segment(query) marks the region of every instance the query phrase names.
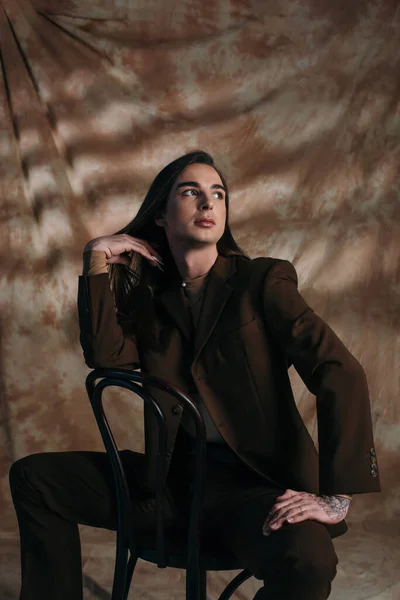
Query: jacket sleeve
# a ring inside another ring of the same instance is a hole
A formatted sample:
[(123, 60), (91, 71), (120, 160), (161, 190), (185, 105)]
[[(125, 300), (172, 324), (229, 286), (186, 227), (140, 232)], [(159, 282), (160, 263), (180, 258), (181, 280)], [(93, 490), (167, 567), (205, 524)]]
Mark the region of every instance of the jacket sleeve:
[(80, 340), (86, 364), (92, 368), (111, 368), (115, 367), (135, 369), (139, 367), (139, 358), (135, 341), (124, 336), (122, 330), (117, 321), (112, 294), (110, 290), (108, 273), (91, 276), (80, 276), (78, 288), (78, 307), (80, 331)]
[(297, 289), (297, 273), (289, 261), (277, 261), (269, 270), (264, 281), (263, 300), (267, 327), (294, 366), (309, 390), (316, 396), (318, 428), (320, 494), (358, 493), (380, 491), (379, 476), (373, 437), (369, 396), (365, 373), (360, 364), (346, 348), (330, 327), (309, 307)]

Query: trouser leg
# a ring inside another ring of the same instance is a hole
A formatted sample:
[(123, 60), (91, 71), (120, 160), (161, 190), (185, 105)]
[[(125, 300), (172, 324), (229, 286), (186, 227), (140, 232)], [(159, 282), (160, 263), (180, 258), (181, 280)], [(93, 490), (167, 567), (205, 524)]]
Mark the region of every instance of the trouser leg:
[[(77, 523), (109, 529), (116, 529), (116, 520), (112, 473), (105, 453), (89, 452), (66, 452), (37, 454), (26, 457), (13, 464), (10, 471), (10, 486), (19, 524), (21, 545), (22, 586), (20, 600), (79, 600), (82, 596), (82, 575), (79, 533)], [(152, 519), (152, 514), (141, 510), (136, 504), (142, 525)], [(131, 493), (135, 497), (135, 481), (130, 481)]]
[(227, 512), (222, 509), (216, 521), (216, 530), (227, 546), (240, 560), (244, 568), (249, 568), (255, 577), (264, 581), (264, 585), (257, 593), (254, 600), (324, 600), (329, 596), (332, 582), (336, 573), (337, 559), (329, 533), (323, 525), (313, 521), (287, 525), (268, 536), (262, 535), (262, 525), (275, 500), (276, 495), (266, 495), (254, 498)]
[(324, 525), (313, 521), (307, 521), (297, 524), (289, 524), (267, 536), (262, 535), (262, 526), (277, 497), (286, 491), (254, 472), (238, 459), (232, 460), (233, 453), (225, 447), (226, 458), (221, 462), (222, 449), (214, 458), (208, 453), (207, 473), (205, 489), (205, 517), (203, 527), (207, 543), (212, 545), (214, 539), (221, 543), (238, 558), (243, 568), (248, 568), (256, 578), (264, 581), (264, 585), (257, 593), (254, 600), (324, 600), (329, 596), (332, 582), (336, 573), (337, 558), (330, 535)]

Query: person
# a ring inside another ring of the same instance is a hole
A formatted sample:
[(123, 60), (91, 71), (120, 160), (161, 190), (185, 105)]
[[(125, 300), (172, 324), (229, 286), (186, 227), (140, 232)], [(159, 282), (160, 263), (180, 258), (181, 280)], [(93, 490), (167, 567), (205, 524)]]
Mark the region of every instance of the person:
[[(205, 487), (205, 532), (216, 537), (264, 584), (255, 595), (256, 600), (265, 598), (321, 600), (329, 596), (337, 564), (332, 538), (347, 531), (344, 521), (353, 494), (380, 490), (365, 371), (329, 327), (307, 304), (298, 291), (296, 271), (290, 262), (266, 257), (250, 259), (236, 243), (229, 227), (229, 202), (227, 182), (208, 153), (196, 150), (175, 160), (158, 173), (134, 219), (121, 232), (92, 239), (84, 249), (84, 269), (79, 281), (78, 301), (82, 346), (88, 367), (120, 367), (141, 370), (169, 381), (194, 398), (205, 420), (207, 440), (207, 477)], [(11, 468), (10, 483), (20, 529), (22, 565), (21, 600), (82, 598), (82, 574), (77, 523), (116, 529), (115, 502), (111, 473), (105, 452), (60, 452), (37, 454), (20, 459)], [(168, 429), (166, 520), (171, 525), (182, 516), (190, 497), (193, 424), (180, 405), (166, 393), (154, 391), (163, 409)], [(121, 454), (131, 492), (133, 517), (139, 531), (154, 526), (154, 469), (158, 440), (152, 415), (145, 413), (146, 455), (124, 450)], [(287, 373), (292, 364), (310, 391), (316, 396), (319, 454), (296, 407)]]

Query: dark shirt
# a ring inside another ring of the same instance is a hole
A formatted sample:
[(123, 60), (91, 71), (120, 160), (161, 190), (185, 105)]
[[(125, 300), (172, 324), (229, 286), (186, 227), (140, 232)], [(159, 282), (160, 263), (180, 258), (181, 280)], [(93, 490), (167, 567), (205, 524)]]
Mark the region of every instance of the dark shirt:
[[(192, 330), (192, 339), (194, 340), (197, 327), (200, 318), (204, 296), (206, 293), (209, 271), (207, 273), (190, 281), (186, 281), (186, 285), (182, 288), (182, 293), (184, 305), (187, 311), (187, 318)], [(189, 387), (188, 394), (196, 403), (203, 418), (205, 425), (207, 442), (211, 442), (225, 444), (225, 441), (219, 433), (209, 414), (207, 409), (195, 385), (190, 372), (188, 375)], [(186, 433), (193, 437), (195, 436), (195, 428), (192, 420), (188, 414), (184, 413), (182, 417), (181, 424)]]

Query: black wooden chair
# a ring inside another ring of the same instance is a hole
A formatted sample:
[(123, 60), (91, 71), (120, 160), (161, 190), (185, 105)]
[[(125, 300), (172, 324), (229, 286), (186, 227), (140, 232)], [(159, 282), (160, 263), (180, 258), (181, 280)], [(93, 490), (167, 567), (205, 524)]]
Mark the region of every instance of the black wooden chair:
[[(117, 496), (117, 540), (116, 557), (113, 586), (111, 600), (127, 600), (134, 569), (138, 558), (158, 565), (159, 568), (172, 567), (186, 569), (186, 600), (206, 600), (206, 571), (237, 570), (242, 568), (234, 556), (221, 547), (206, 547), (201, 540), (204, 486), (206, 463), (206, 439), (203, 419), (195, 403), (178, 388), (161, 379), (125, 369), (97, 369), (88, 374), (86, 381), (86, 387), (99, 429), (112, 466)], [(103, 390), (110, 386), (128, 389), (142, 398), (155, 414), (159, 427), (159, 452), (157, 460), (155, 503), (156, 509), (156, 529), (153, 536), (142, 536), (137, 534), (132, 523), (130, 497), (123, 467), (116, 444), (103, 409), (102, 396)], [(166, 461), (166, 427), (164, 415), (158, 403), (148, 391), (149, 386), (160, 389), (174, 396), (184, 408), (192, 415), (196, 430), (195, 452), (194, 456), (195, 468), (192, 499), (187, 530), (182, 537), (182, 532), (166, 531), (163, 516), (164, 477)], [(218, 600), (228, 600), (239, 586), (253, 575), (245, 568), (229, 583), (220, 596)]]

